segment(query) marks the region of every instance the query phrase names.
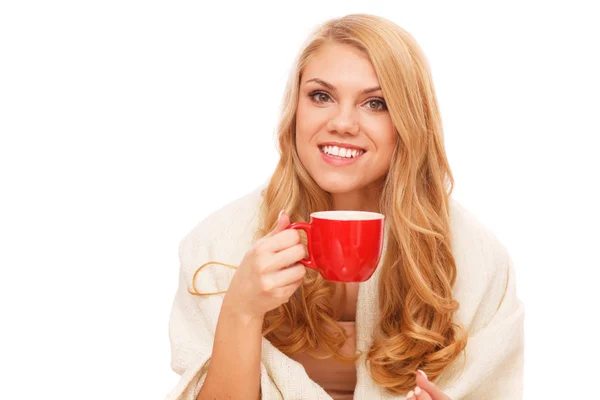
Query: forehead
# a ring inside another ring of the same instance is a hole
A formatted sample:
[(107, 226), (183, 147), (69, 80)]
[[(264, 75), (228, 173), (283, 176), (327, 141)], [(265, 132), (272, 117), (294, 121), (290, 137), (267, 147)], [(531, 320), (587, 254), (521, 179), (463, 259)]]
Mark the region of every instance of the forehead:
[(373, 66), (367, 56), (357, 49), (349, 45), (343, 44), (331, 43), (323, 46), (314, 54), (307, 64), (303, 72), (302, 79), (302, 83), (313, 78), (319, 78), (331, 83), (337, 87), (347, 86), (351, 87), (355, 86), (360, 90), (366, 87), (377, 86), (379, 82)]

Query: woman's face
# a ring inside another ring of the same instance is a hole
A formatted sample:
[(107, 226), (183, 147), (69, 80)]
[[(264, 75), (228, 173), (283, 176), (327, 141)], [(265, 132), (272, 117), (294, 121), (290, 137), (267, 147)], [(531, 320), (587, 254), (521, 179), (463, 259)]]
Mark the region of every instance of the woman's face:
[(388, 172), (397, 137), (381, 91), (375, 71), (369, 60), (358, 50), (348, 45), (338, 44), (327, 44), (320, 49), (306, 66), (301, 79), (296, 120), (296, 144), (300, 160), (312, 177), (323, 190), (333, 194), (355, 193), (360, 194), (378, 185)]

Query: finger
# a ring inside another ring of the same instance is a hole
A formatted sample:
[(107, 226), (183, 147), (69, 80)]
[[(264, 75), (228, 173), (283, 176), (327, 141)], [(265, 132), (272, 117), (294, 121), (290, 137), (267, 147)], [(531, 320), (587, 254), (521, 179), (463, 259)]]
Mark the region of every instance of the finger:
[(273, 292), (273, 295), (278, 298), (284, 303), (288, 302), (291, 297), (298, 289), (302, 284), (305, 278), (303, 277), (287, 285), (281, 287), (277, 289)]
[(285, 290), (287, 286), (292, 286), (301, 283), (306, 273), (306, 269), (302, 264), (297, 264), (290, 267), (281, 270), (272, 274), (271, 278), (275, 287)]
[(430, 396), (432, 400), (451, 400), (447, 395), (442, 392), (442, 390), (437, 387), (433, 382), (429, 381), (425, 373), (421, 371), (417, 373), (416, 380), (417, 386), (426, 391)]
[(298, 231), (294, 229), (286, 229), (265, 239), (262, 245), (265, 250), (271, 252), (278, 252), (282, 250), (286, 249), (302, 242), (300, 240), (300, 235)]
[(305, 248), (303, 244), (297, 244), (286, 249), (274, 254), (270, 256), (270, 261), (267, 266), (265, 270), (267, 272), (273, 272), (281, 270), (291, 265), (296, 263), (302, 259), (306, 257), (306, 252)]
[(285, 210), (281, 210), (279, 214), (277, 219), (277, 223), (274, 229), (265, 236), (267, 237), (271, 237), (278, 233), (282, 231), (290, 225), (290, 221), (289, 217), (286, 213)]
[(287, 301), (302, 284), (304, 280), (304, 278), (302, 278), (297, 281), (290, 284), (281, 288), (279, 293), (277, 294)]
[(414, 391), (417, 400), (433, 400), (432, 398), (427, 391), (423, 389), (418, 386), (417, 385)]

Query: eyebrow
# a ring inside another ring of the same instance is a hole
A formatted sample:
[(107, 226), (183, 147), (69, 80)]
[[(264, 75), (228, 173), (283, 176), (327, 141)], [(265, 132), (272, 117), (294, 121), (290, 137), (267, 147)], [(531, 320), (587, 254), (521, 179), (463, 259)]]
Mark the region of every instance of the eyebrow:
[[(326, 87), (333, 91), (336, 91), (336, 88), (331, 84), (318, 78), (314, 78), (307, 81), (305, 83), (314, 82), (321, 84), (321, 85)], [(361, 91), (361, 94), (368, 94), (377, 91), (381, 90), (381, 86), (375, 86), (377, 87), (368, 88)]]

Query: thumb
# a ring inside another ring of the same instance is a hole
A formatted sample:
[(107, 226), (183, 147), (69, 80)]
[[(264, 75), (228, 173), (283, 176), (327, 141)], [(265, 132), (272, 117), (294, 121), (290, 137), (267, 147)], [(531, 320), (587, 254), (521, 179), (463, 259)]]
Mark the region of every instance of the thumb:
[(278, 233), (286, 229), (290, 224), (290, 220), (289, 216), (285, 213), (285, 210), (281, 210), (278, 216), (277, 223), (275, 227), (267, 236), (273, 236)]

